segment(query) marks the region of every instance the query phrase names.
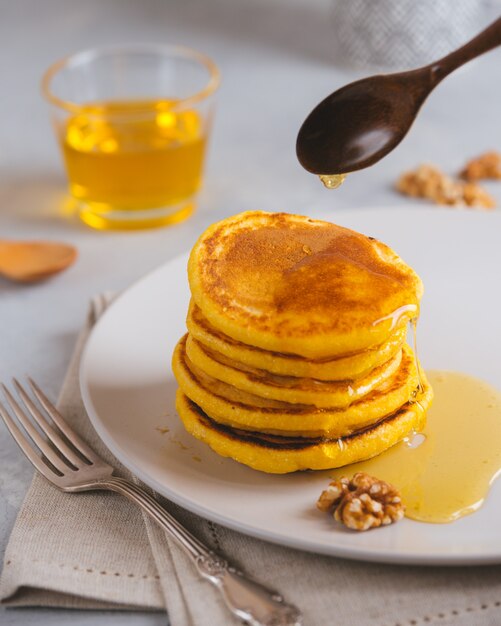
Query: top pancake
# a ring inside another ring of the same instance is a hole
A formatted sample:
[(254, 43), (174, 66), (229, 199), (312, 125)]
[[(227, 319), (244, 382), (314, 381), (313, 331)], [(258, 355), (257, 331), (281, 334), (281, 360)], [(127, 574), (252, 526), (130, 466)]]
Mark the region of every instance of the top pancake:
[(205, 231), (194, 246), (189, 259), (188, 272), (193, 299), (209, 322), (218, 330), (239, 341), (267, 350), (300, 355), (311, 358), (335, 357), (366, 349), (385, 341), (398, 325), (417, 315), (423, 288), (419, 276), (386, 245), (374, 239), (331, 223), (296, 215), (255, 211), (243, 213), (214, 224)]

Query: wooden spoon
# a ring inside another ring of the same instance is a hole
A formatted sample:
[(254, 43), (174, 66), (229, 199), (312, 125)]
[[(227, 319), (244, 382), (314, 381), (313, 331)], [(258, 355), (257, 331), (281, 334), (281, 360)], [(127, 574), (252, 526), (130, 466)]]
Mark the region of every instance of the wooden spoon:
[[(310, 113), (299, 131), (296, 148), (298, 159), (305, 169), (318, 175), (344, 174), (373, 165), (397, 146), (408, 132), (423, 102), (436, 85), (451, 72), (467, 62), (501, 44), (501, 17), (465, 45), (438, 61), (417, 70), (393, 74), (372, 76), (347, 85), (328, 96)], [(498, 81), (499, 77), (493, 75), (492, 82)]]
[(11, 280), (21, 282), (34, 282), (43, 280), (69, 267), (76, 260), (77, 252), (73, 246), (55, 242), (0, 240), (0, 274)]

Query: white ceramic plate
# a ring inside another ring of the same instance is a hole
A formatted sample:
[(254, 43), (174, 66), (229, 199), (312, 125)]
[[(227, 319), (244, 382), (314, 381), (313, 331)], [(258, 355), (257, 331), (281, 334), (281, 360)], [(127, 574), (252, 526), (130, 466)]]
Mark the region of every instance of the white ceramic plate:
[[(451, 524), (437, 525), (406, 521), (372, 532), (358, 534), (342, 530), (325, 515), (317, 513), (314, 504), (327, 479), (328, 472), (306, 472), (282, 476), (266, 475), (219, 456), (184, 432), (174, 407), (175, 382), (170, 367), (170, 357), (176, 342), (185, 331), (185, 317), (189, 296), (186, 272), (186, 255), (155, 270), (120, 296), (100, 320), (90, 338), (81, 365), (81, 386), (84, 402), (94, 427), (112, 452), (149, 486), (178, 504), (209, 519), (247, 534), (300, 549), (361, 560), (416, 564), (463, 564), (501, 563), (501, 481), (495, 484), (482, 510)], [(501, 213), (403, 207), (399, 209), (353, 211), (329, 215), (311, 212), (311, 216), (332, 220), (386, 241), (416, 269), (426, 284), (418, 335), (421, 360), (426, 368), (453, 369), (477, 376), (499, 388), (501, 384), (501, 329), (498, 315), (501, 308)], [(158, 428), (169, 428), (163, 435)]]

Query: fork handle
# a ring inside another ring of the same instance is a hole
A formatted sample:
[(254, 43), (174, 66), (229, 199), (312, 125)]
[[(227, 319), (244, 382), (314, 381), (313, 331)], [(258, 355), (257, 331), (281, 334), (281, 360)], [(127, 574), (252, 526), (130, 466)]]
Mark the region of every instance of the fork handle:
[(241, 572), (229, 564), (226, 560), (209, 549), (185, 528), (152, 497), (140, 487), (124, 479), (112, 476), (98, 483), (96, 488), (109, 490), (122, 494), (140, 507), (172, 537), (173, 537), (191, 558), (201, 576), (207, 580), (219, 590), (227, 607), (234, 615), (252, 626), (300, 626), (302, 622), (301, 614), (295, 606), (287, 604), (279, 594), (248, 578)]

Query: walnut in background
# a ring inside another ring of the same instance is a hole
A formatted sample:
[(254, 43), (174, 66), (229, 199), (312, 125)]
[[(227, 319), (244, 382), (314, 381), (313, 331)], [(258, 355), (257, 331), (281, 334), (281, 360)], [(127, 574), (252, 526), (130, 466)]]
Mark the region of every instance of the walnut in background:
[(421, 165), (415, 170), (407, 172), (401, 175), (396, 184), (396, 188), (400, 193), (413, 197), (428, 199), (437, 204), (452, 206), (465, 206), (486, 209), (491, 209), (495, 207), (495, 200), (481, 187), (473, 182), (455, 181), (433, 165)]
[(476, 158), (469, 161), (461, 172), (460, 177), (468, 181), (475, 181), (483, 179), (494, 179), (501, 180), (501, 154), (497, 152), (494, 151), (483, 154)]

